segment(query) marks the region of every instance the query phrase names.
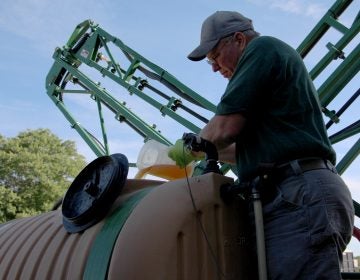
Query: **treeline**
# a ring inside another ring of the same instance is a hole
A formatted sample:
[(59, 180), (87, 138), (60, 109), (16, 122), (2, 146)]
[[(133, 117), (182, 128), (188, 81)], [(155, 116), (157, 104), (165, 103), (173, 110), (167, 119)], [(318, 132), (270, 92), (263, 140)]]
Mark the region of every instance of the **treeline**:
[(63, 141), (47, 129), (38, 129), (36, 130), (29, 130), (19, 133), (16, 137), (10, 138), (6, 138), (0, 134), (0, 223), (14, 219), (37, 214), (50, 210), (53, 206), (64, 194), (73, 180), (86, 165), (85, 158), (77, 152), (74, 141)]

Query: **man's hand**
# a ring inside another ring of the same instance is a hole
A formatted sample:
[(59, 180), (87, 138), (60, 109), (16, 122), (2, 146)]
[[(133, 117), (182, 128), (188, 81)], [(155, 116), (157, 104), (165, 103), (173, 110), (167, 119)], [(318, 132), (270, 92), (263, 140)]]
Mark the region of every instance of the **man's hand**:
[(188, 149), (184, 146), (184, 142), (181, 138), (174, 143), (176, 144), (169, 148), (168, 156), (172, 159), (173, 159), (180, 168), (184, 168), (191, 162), (196, 160), (200, 160), (202, 158), (195, 155)]

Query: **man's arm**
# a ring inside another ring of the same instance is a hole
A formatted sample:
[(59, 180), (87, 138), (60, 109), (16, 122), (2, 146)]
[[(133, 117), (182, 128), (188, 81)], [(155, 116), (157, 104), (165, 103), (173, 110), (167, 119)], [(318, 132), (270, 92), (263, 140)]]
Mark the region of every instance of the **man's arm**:
[(236, 164), (236, 147), (235, 143), (234, 143), (229, 146), (223, 149), (218, 151), (219, 161), (222, 162), (234, 165)]
[(220, 115), (215, 115), (209, 122), (201, 131), (199, 135), (203, 138), (213, 143), (216, 147), (218, 151), (220, 160), (226, 162), (231, 163), (235, 163), (235, 142), (236, 138), (242, 130), (245, 124), (246, 119), (239, 112), (234, 114)]

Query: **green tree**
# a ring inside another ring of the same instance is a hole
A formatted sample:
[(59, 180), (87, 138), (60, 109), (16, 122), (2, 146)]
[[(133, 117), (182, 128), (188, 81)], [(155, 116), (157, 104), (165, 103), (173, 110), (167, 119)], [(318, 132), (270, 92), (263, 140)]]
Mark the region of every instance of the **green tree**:
[(70, 185), (73, 180), (86, 164), (84, 157), (77, 153), (74, 141), (63, 141), (53, 134), (47, 129), (38, 129), (36, 130), (28, 130), (13, 138), (6, 138), (0, 135), (0, 222), (4, 222), (12, 219), (41, 213), (50, 210), (56, 201), (62, 197)]

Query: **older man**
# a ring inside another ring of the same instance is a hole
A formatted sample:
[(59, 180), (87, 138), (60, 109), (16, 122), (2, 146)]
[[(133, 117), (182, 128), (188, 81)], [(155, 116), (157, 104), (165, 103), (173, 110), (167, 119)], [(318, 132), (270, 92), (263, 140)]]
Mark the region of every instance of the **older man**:
[[(262, 175), (261, 166), (272, 166), (266, 170), (268, 181), (262, 184), (262, 195), (268, 275), (269, 279), (340, 279), (340, 262), (343, 252), (351, 237), (354, 219), (354, 212), (350, 192), (334, 168), (335, 156), (326, 132), (316, 91), (300, 56), (293, 48), (278, 39), (267, 36), (261, 36), (253, 28), (252, 21), (237, 12), (225, 11), (218, 11), (207, 18), (202, 25), (200, 45), (188, 55), (189, 60), (198, 61), (207, 58), (213, 70), (229, 80), (227, 87), (217, 107), (216, 114), (202, 130), (199, 135), (214, 144), (218, 150), (220, 161), (236, 163), (239, 180), (243, 182), (250, 182)], [(184, 160), (184, 156), (176, 146), (168, 154), (182, 166), (199, 154), (192, 153)], [(250, 206), (249, 217), (254, 214)]]

